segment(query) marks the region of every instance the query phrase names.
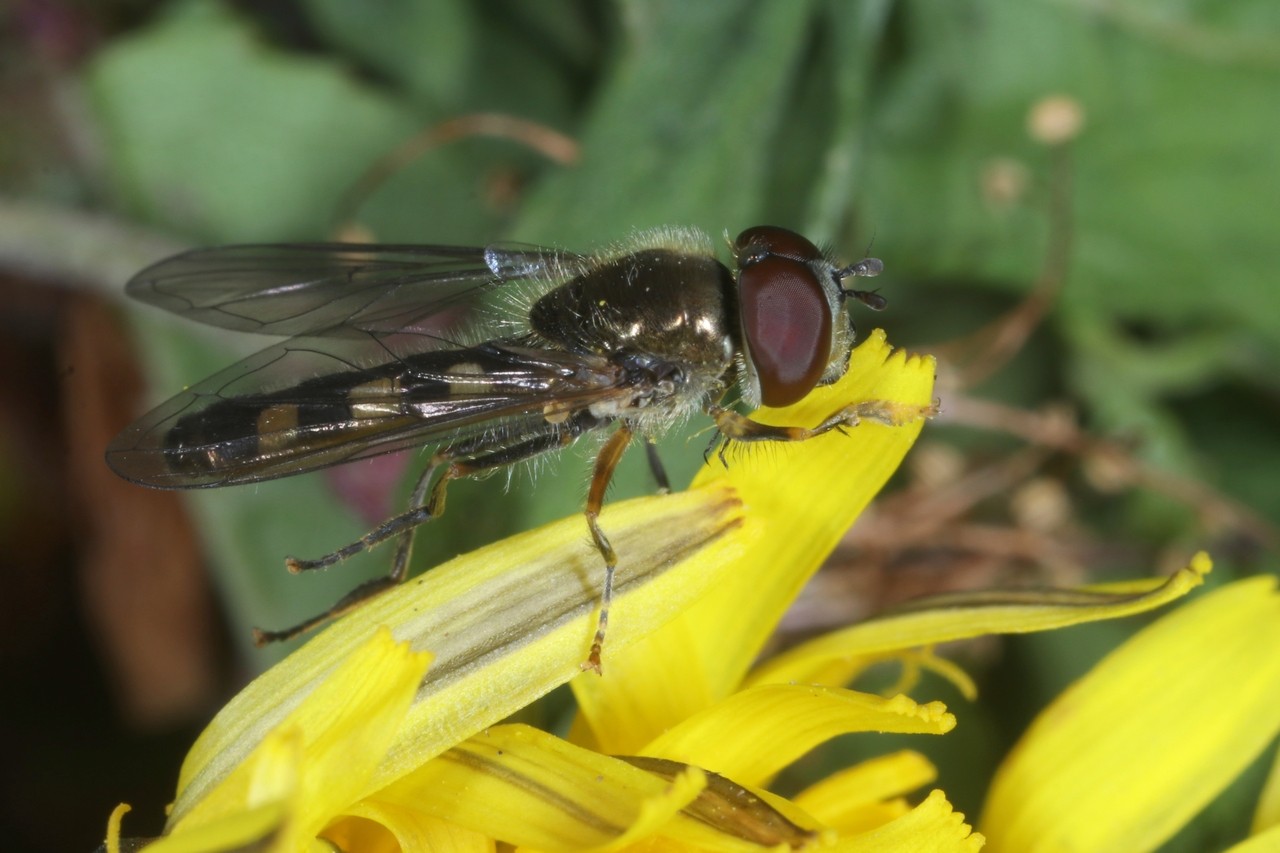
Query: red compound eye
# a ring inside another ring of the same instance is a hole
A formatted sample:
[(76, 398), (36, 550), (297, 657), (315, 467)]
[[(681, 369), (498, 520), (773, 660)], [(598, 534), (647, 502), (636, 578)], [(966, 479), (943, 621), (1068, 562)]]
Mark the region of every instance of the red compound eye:
[(761, 226), (745, 230), (735, 242), (740, 269), (739, 296), (742, 326), (764, 404), (775, 408), (799, 401), (814, 388), (824, 372), (831, 356), (832, 336), (832, 310), (821, 282), (808, 262), (822, 259), (821, 253), (804, 237), (781, 228)]
[(822, 254), (814, 244), (803, 236), (795, 232), (775, 226), (756, 226), (745, 230), (738, 235), (734, 245), (737, 252), (740, 266), (745, 266), (767, 255), (774, 255), (804, 262), (822, 259)]

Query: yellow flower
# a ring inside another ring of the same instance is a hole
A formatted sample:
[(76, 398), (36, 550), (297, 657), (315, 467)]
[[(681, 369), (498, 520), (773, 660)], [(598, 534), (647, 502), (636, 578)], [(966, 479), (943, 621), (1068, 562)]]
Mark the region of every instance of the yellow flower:
[[(688, 492), (610, 504), (601, 519), (621, 559), (602, 677), (579, 673), (591, 638), (602, 570), (578, 516), (505, 541), (432, 570), (341, 620), (253, 683), (228, 704), (198, 740), (183, 767), (164, 842), (174, 849), (220, 849), (230, 833), (278, 850), (299, 850), (324, 835), (354, 849), (375, 849), (393, 835), (403, 849), (418, 849), (440, 831), (456, 839), (496, 838), (528, 846), (568, 850), (659, 837), (699, 844), (742, 846), (744, 837), (771, 843), (815, 838), (821, 827), (801, 810), (751, 786), (761, 785), (795, 756), (837, 733), (861, 728), (942, 733), (955, 723), (940, 705), (868, 696), (836, 688), (776, 685), (734, 695), (746, 672), (793, 596), (899, 464), (931, 408), (933, 362), (892, 352), (879, 332), (854, 351), (845, 379), (789, 409), (757, 416), (810, 425), (847, 404), (879, 400), (872, 412), (885, 421), (795, 444), (732, 453), (728, 470), (714, 462)], [(495, 725), (553, 688), (573, 679), (584, 718), (571, 742), (525, 727)], [(807, 725), (776, 750), (738, 739), (719, 759), (695, 765), (694, 740), (720, 719), (755, 721), (751, 737), (770, 736), (769, 727)], [(393, 637), (433, 655), (425, 679), (416, 670), (426, 662), (406, 652), (404, 677), (378, 676), (379, 693), (346, 682), (395, 657)], [(343, 750), (317, 751), (312, 743), (340, 744), (346, 726), (365, 727), (363, 703), (376, 703), (379, 733), (359, 733), (361, 755), (349, 769), (331, 760)], [(968, 834), (940, 796), (919, 806), (913, 822)], [(343, 777), (337, 795), (312, 796), (335, 773)], [(667, 731), (668, 742), (646, 750), (647, 732)], [(919, 762), (906, 761), (913, 787), (920, 782)], [(906, 792), (882, 777), (879, 789), (895, 796)], [(215, 837), (217, 844), (185, 846), (185, 838)], [(645, 753), (624, 761), (604, 752)], [(344, 711), (327, 708), (337, 696)]]
[[(811, 424), (844, 405), (874, 400), (882, 421), (798, 444), (759, 449), (707, 467), (686, 493), (612, 504), (601, 518), (621, 558), (602, 678), (579, 672), (591, 639), (602, 571), (579, 516), (518, 536), (438, 567), (333, 625), (235, 697), (200, 737), (185, 762), (164, 838), (147, 849), (181, 851), (241, 849), (377, 851), (493, 848), (495, 841), (544, 850), (636, 847), (705, 849), (822, 846), (851, 850), (977, 850), (982, 843), (938, 791), (906, 800), (935, 777), (933, 767), (915, 751), (885, 755), (820, 781), (788, 800), (769, 793), (768, 784), (792, 761), (836, 735), (859, 730), (943, 735), (956, 721), (940, 703), (870, 695), (842, 687), (860, 671), (886, 658), (903, 662), (908, 672), (931, 667), (972, 692), (965, 675), (928, 651), (933, 643), (991, 632), (1037, 630), (1149, 609), (1186, 592), (1208, 568), (1205, 560), (1164, 583), (1039, 595), (954, 596), (930, 608), (913, 608), (826, 636), (751, 669), (779, 617), (839, 537), (897, 467), (930, 408), (932, 362), (892, 352), (878, 333), (854, 351), (846, 378), (790, 409), (756, 414), (777, 422)], [(501, 721), (565, 681), (570, 682), (581, 711), (566, 738)]]
[[(1170, 838), (1255, 760), (1280, 735), (1280, 602), (1274, 577), (1259, 577), (1229, 585), (1156, 621), (1116, 650), (1042, 712), (1001, 767), (991, 789), (981, 825), (994, 851), (1141, 851), (1154, 849)], [(1280, 768), (1277, 764), (1255, 815), (1252, 838), (1232, 850), (1280, 850)]]

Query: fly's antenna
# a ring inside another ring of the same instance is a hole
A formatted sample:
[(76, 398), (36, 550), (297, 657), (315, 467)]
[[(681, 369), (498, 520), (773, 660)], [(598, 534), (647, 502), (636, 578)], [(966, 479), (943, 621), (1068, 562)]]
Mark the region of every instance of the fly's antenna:
[[(843, 282), (844, 279), (862, 277), (871, 278), (880, 274), (884, 268), (884, 264), (880, 259), (872, 257), (867, 257), (836, 272), (837, 277)], [(887, 300), (876, 291), (846, 289), (842, 282), (840, 289), (843, 296), (853, 298), (861, 302), (872, 310), (879, 311), (887, 307)]]

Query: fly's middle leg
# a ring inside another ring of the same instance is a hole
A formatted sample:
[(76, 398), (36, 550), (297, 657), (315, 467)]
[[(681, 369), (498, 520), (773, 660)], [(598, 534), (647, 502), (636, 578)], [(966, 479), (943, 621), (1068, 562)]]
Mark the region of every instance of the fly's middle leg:
[(623, 424), (608, 439), (597, 456), (584, 513), (594, 542), (605, 562), (605, 571), (600, 599), (597, 627), (587, 660), (582, 665), (583, 669), (602, 674), (601, 657), (607, 628), (617, 560), (616, 554), (606, 535), (599, 525), (598, 519), (610, 481), (616, 467), (633, 436), (633, 431)]

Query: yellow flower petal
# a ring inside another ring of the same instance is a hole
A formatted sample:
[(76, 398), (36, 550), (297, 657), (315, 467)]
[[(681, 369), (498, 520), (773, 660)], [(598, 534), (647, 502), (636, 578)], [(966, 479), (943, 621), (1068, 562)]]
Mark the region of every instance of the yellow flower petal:
[[(303, 838), (313, 837), (339, 809), (358, 797), (399, 729), (431, 657), (410, 651), (406, 644), (396, 643), (384, 629), (349, 655), (349, 659), (292, 709), (246, 761), (224, 773), (217, 763), (204, 762), (203, 736), (189, 755), (167, 831), (172, 835), (202, 826), (262, 803), (294, 796), (300, 810), (291, 817), (290, 830)], [(193, 764), (200, 771), (192, 777), (187, 771)]]
[(807, 685), (769, 685), (742, 691), (665, 731), (643, 749), (642, 754), (694, 764), (727, 776), (742, 785), (763, 786), (774, 774), (816, 746), (837, 735), (858, 731), (941, 734), (953, 729), (956, 719), (938, 702), (921, 705), (902, 695), (889, 699), (838, 688)]
[[(737, 849), (745, 844), (752, 849), (760, 847), (796, 849), (817, 842), (833, 840), (836, 834), (819, 830), (812, 818), (784, 799), (763, 790), (753, 790), (718, 774), (709, 773), (680, 762), (644, 756), (624, 756), (622, 760), (674, 783), (683, 775), (695, 770), (704, 784), (696, 798), (680, 811), (694, 822), (682, 824), (679, 836), (682, 841), (711, 849)], [(693, 830), (711, 830), (710, 834)]]
[[(363, 790), (373, 792), (479, 730), (508, 716), (579, 673), (592, 637), (603, 568), (580, 517), (570, 518), (460, 557), (375, 599), (330, 627), (245, 688), (220, 713), (202, 735), (184, 765), (176, 813), (179, 817), (216, 786), (270, 731), (332, 679), (351, 652), (385, 626), (415, 648), (428, 648), (436, 656), (428, 679), (414, 686), (413, 701)], [(742, 544), (729, 534), (741, 525), (741, 504), (726, 486), (715, 486), (689, 492), (630, 501), (608, 507), (604, 518), (615, 549), (626, 556), (617, 573), (617, 590), (606, 658), (667, 621), (729, 572)]]
[(1270, 829), (1280, 828), (1280, 751), (1273, 758), (1271, 768), (1257, 804), (1251, 828), (1252, 832), (1257, 834)]
[(1280, 827), (1273, 827), (1269, 830), (1252, 836), (1246, 840), (1227, 849), (1226, 853), (1275, 853), (1276, 850), (1280, 850)]
[(806, 789), (793, 798), (793, 802), (826, 825), (845, 831), (864, 831), (899, 815), (897, 806), (883, 812), (884, 803), (915, 791), (936, 779), (937, 771), (925, 757), (915, 752), (905, 750), (864, 761), (831, 775)]
[(1275, 578), (1265, 577), (1234, 583), (1167, 615), (1126, 642), (1042, 712), (997, 773), (981, 823), (993, 850), (1149, 850), (1161, 844), (1223, 789), (1280, 732), (1280, 597), (1275, 594)]
[(270, 853), (287, 853), (304, 848), (309, 838), (297, 820), (298, 791), (303, 754), (303, 737), (298, 727), (286, 726), (273, 731), (231, 775), (176, 826), (171, 818), (165, 836), (148, 845), (146, 849), (163, 853), (200, 853), (249, 849), (261, 849)]
[(793, 408), (758, 411), (752, 416), (764, 423), (814, 425), (845, 405), (880, 400), (886, 417), (898, 425), (867, 422), (842, 434), (835, 432), (808, 441), (791, 443), (771, 442), (731, 451), (727, 470), (713, 457), (694, 482), (694, 489), (729, 483), (747, 507), (743, 527), (734, 537), (740, 547), (732, 569), (702, 598), (659, 632), (622, 653), (614, 650), (604, 679), (579, 679), (572, 686), (597, 743), (607, 752), (634, 753), (657, 734), (733, 691), (796, 594), (898, 465), (917, 436), (931, 404), (934, 361), (892, 351), (879, 330), (853, 351), (846, 375), (834, 385), (816, 390)]
[[(694, 805), (707, 786), (707, 775), (697, 768), (686, 768), (668, 780), (669, 784), (662, 796), (647, 798), (641, 802), (638, 816), (623, 833), (601, 848), (605, 850), (616, 850), (635, 843), (649, 840), (660, 830), (669, 826), (683, 810)], [(712, 849), (722, 847), (737, 847), (733, 838), (707, 839)], [(696, 823), (685, 825), (685, 833), (693, 835), (693, 830), (700, 829)]]
[(752, 447), (732, 458), (729, 467), (706, 465), (694, 480), (695, 487), (721, 482), (732, 484), (750, 516), (766, 525), (763, 547), (751, 553), (729, 582), (698, 604), (702, 611), (681, 616), (693, 628), (707, 672), (713, 676), (713, 696), (719, 698), (735, 690), (796, 595), (899, 466), (933, 409), (932, 395), (936, 366), (931, 357), (912, 356), (889, 346), (882, 331), (877, 330), (852, 353), (846, 375), (833, 386), (817, 389), (791, 408), (758, 410), (753, 417), (763, 424), (814, 424), (850, 404), (878, 401), (892, 424), (869, 421), (844, 433), (833, 432), (810, 441)]
[(729, 780), (685, 764), (642, 757), (614, 758), (581, 748), (539, 730), (521, 725), (505, 725), (488, 729), (389, 786), (362, 804), (360, 813), (370, 816), (398, 809), (471, 828), (510, 844), (554, 851), (617, 849), (642, 842), (649, 846), (666, 844), (712, 850), (745, 850), (780, 844), (798, 846), (821, 835), (808, 815), (767, 793), (752, 791)]
[(285, 839), (283, 829), (288, 825), (289, 804), (286, 800), (244, 809), (174, 835), (166, 836), (148, 844), (144, 849), (149, 853), (221, 853), (225, 851), (260, 850), (266, 853), (292, 853), (300, 848), (294, 839)]
[(849, 808), (840, 813), (835, 820), (825, 822), (842, 836), (854, 836), (870, 832), (902, 817), (912, 811), (912, 806), (906, 797), (899, 797)]
[(677, 787), (625, 762), (574, 746), (542, 731), (523, 725), (492, 726), (378, 792), (372, 799), (375, 804), (410, 809), (478, 831), (515, 845), (545, 850), (580, 850), (607, 846), (635, 837), (634, 827), (646, 835), (655, 831), (696, 798), (701, 786), (684, 781)]
[(828, 672), (847, 672), (849, 658), (866, 658), (873, 661), (900, 650), (991, 634), (1029, 633), (1139, 613), (1164, 605), (1200, 585), (1212, 566), (1206, 554), (1197, 554), (1188, 566), (1167, 579), (1134, 582), (1072, 590), (1009, 591), (932, 596), (898, 610), (805, 643), (765, 662), (747, 679), (749, 684), (815, 680)]
[(366, 800), (355, 805), (348, 814), (325, 830), (323, 837), (337, 845), (338, 850), (365, 853), (399, 853), (403, 851), (430, 851), (434, 853), (492, 853), (495, 844), (490, 837), (429, 816), (414, 808), (406, 808)]
[(973, 853), (983, 848), (984, 838), (964, 822), (964, 816), (954, 811), (942, 792), (935, 790), (919, 805), (903, 816), (872, 831), (843, 839), (834, 848), (842, 853), (946, 853)]

